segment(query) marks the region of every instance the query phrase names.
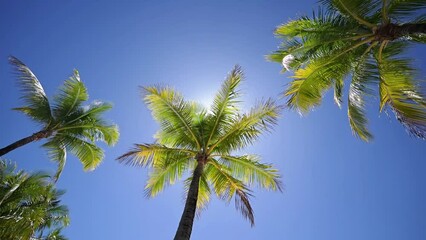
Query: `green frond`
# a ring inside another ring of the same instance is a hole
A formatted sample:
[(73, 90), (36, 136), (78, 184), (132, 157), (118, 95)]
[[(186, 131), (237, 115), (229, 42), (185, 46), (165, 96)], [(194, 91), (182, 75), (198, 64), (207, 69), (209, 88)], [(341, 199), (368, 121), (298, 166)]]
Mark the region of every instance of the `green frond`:
[(291, 108), (297, 109), (300, 113), (306, 113), (313, 107), (320, 105), (324, 92), (329, 89), (336, 80), (344, 79), (350, 72), (352, 64), (369, 48), (366, 44), (374, 38), (369, 37), (367, 38), (352, 42), (344, 49), (311, 61), (303, 68), (298, 69), (294, 74), (293, 78), (295, 78), (285, 92), (284, 95), (289, 97), (287, 103), (287, 105)]
[(240, 95), (237, 88), (243, 78), (243, 73), (240, 66), (235, 66), (222, 85), (221, 89), (217, 93), (214, 99), (213, 103), (211, 107), (213, 124), (212, 124), (211, 129), (207, 129), (210, 133), (209, 137), (206, 143), (208, 145), (211, 141), (215, 141), (220, 134), (223, 129), (223, 124), (228, 125), (234, 120), (235, 115), (239, 110), (237, 105), (239, 101), (237, 99)]
[(106, 143), (111, 146), (117, 142), (119, 137), (119, 133), (118, 126), (113, 124), (108, 123), (102, 119), (101, 115), (112, 108), (112, 104), (96, 101), (88, 106), (82, 107), (71, 114), (62, 118), (63, 123), (54, 129), (59, 132), (69, 132), (73, 134), (83, 135), (85, 137), (89, 139), (93, 142), (98, 141), (102, 141)]
[[(335, 39), (338, 37), (344, 37), (353, 36), (360, 33), (360, 31), (365, 33), (365, 30), (359, 27), (359, 25), (333, 12), (322, 11), (320, 8), (319, 10), (312, 18), (306, 17), (302, 17), (296, 20), (291, 21), (278, 27), (277, 28), (274, 33), (279, 38), (290, 39), (296, 37), (306, 41), (314, 39), (317, 41)], [(296, 42), (290, 42), (292, 46), (297, 46)]]
[(14, 67), (17, 74), (18, 79), (18, 83), (20, 87), (22, 94), (22, 98), (26, 106), (15, 108), (14, 109), (22, 112), (30, 117), (36, 121), (45, 125), (52, 121), (52, 117), (50, 105), (47, 97), (41, 84), (37, 78), (29, 68), (17, 58), (10, 56), (9, 59), (10, 64)]
[(71, 114), (76, 111), (78, 111), (84, 101), (87, 101), (89, 96), (86, 88), (84, 84), (80, 79), (79, 72), (75, 69), (72, 76), (64, 82), (64, 83), (60, 88), (59, 93), (54, 97), (55, 101), (53, 108), (53, 112), (56, 119), (60, 119)]
[(416, 12), (420, 12), (425, 9), (426, 9), (426, 5), (424, 0), (391, 0), (388, 6), (388, 11), (390, 16), (395, 18), (412, 17)]
[(426, 34), (413, 34), (411, 35), (410, 36), (411, 40), (418, 43), (422, 44), (426, 44)]
[(259, 187), (276, 191), (277, 190), (282, 191), (282, 184), (280, 180), (279, 181), (280, 175), (278, 174), (278, 170), (273, 168), (272, 165), (267, 164), (263, 164), (259, 162), (259, 157), (254, 155), (230, 156), (225, 155), (220, 157), (219, 162), (223, 165), (227, 166), (235, 177), (250, 186), (256, 183)]
[(103, 114), (108, 111), (112, 109), (112, 104), (96, 100), (90, 104), (86, 106), (79, 106), (79, 109), (77, 109), (71, 114), (64, 116), (61, 117), (65, 123), (62, 125), (67, 125), (72, 124), (76, 122), (87, 121), (92, 119), (95, 120), (100, 119), (102, 115)]
[(251, 196), (250, 191), (245, 184), (241, 181), (235, 178), (231, 174), (231, 170), (225, 166), (220, 164), (215, 159), (210, 159), (208, 163), (211, 167), (208, 173), (208, 178), (212, 185), (216, 194), (218, 197), (228, 201), (228, 202), (234, 197), (235, 201), (235, 205), (238, 210), (242, 213), (243, 217), (248, 219), (253, 227), (254, 223), (254, 215), (253, 210), (250, 203), (249, 198)]
[[(205, 173), (203, 173), (200, 178), (199, 187), (198, 193), (196, 210), (197, 216), (200, 216), (202, 211), (206, 209), (210, 200), (211, 192)], [(185, 199), (186, 199), (192, 179), (192, 177), (188, 177), (184, 182), (184, 189)], [(209, 165), (207, 165), (205, 171), (203, 172), (208, 172)]]
[(296, 49), (303, 47), (303, 43), (298, 40), (298, 39), (293, 38), (291, 39), (284, 39), (282, 43), (280, 45), (279, 49), (274, 52), (270, 54), (265, 56), (266, 60), (273, 62), (277, 62), (281, 64), (284, 57), (288, 55), (294, 51)]
[(375, 22), (371, 21), (371, 17), (378, 12), (381, 6), (381, 0), (321, 0), (320, 2), (326, 6), (329, 11), (334, 11), (339, 13), (349, 18), (353, 19), (360, 24), (365, 26), (369, 28), (373, 28)]
[(368, 56), (364, 56), (360, 58), (358, 64), (354, 68), (352, 79), (349, 89), (348, 104), (348, 117), (350, 126), (354, 135), (358, 137), (367, 142), (371, 140), (373, 136), (369, 131), (367, 127), (368, 121), (365, 115), (365, 95), (368, 95), (372, 93), (371, 85), (377, 85), (378, 81), (377, 77), (378, 73), (373, 64), (369, 62)]
[(102, 141), (106, 143), (107, 145), (112, 146), (118, 141), (119, 137), (119, 130), (117, 125), (109, 125), (106, 123), (100, 120), (99, 120), (91, 124), (94, 124), (89, 128), (88, 128), (84, 131), (84, 135), (94, 142), (97, 141)]
[(338, 79), (336, 79), (334, 85), (334, 100), (336, 104), (337, 104), (339, 108), (341, 108), (343, 91), (344, 83), (344, 79), (342, 78)]
[(419, 86), (415, 85), (413, 78), (415, 74), (413, 69), (410, 66), (410, 60), (401, 58), (391, 58), (391, 55), (384, 49), (381, 58), (376, 55), (379, 67), (380, 79), (379, 89), (380, 93), (380, 111), (387, 105), (391, 107), (397, 118), (411, 134), (423, 139), (426, 139), (426, 107), (424, 97), (419, 90)]
[(188, 159), (194, 158), (197, 152), (190, 150), (178, 148), (170, 148), (166, 146), (159, 144), (135, 144), (133, 149), (117, 158), (121, 162), (129, 165), (136, 166), (147, 166), (152, 167), (156, 165), (161, 163), (164, 159), (168, 157), (177, 158), (185, 157)]
[[(68, 238), (67, 238), (61, 234), (62, 228), (58, 228), (60, 229), (56, 229), (48, 233), (48, 234), (45, 238), (45, 240), (68, 240)], [(41, 237), (38, 238), (41, 239)]]
[(170, 184), (174, 184), (176, 180), (179, 180), (182, 176), (184, 172), (188, 169), (189, 161), (188, 157), (185, 155), (170, 154), (165, 156), (164, 158), (158, 159), (155, 164), (145, 187), (146, 196), (151, 197), (155, 197), (158, 193), (162, 192), (165, 187)]
[(193, 130), (192, 120), (196, 114), (197, 106), (188, 102), (186, 102), (180, 94), (169, 88), (151, 87), (147, 87), (143, 89), (145, 93), (144, 100), (148, 107), (152, 112), (154, 118), (160, 123), (163, 134), (170, 134), (169, 138), (174, 138), (173, 145), (178, 146), (187, 146), (196, 149), (201, 149), (201, 145), (199, 140)]
[(72, 135), (66, 135), (61, 133), (57, 133), (53, 140), (53, 141), (57, 141), (64, 146), (74, 155), (78, 158), (83, 165), (83, 169), (86, 171), (91, 171), (95, 169), (101, 162), (104, 157), (104, 153), (102, 149), (93, 143), (84, 140)]
[(53, 178), (55, 182), (58, 180), (64, 168), (66, 161), (66, 148), (63, 146), (57, 141), (52, 140), (47, 142), (42, 146), (48, 149), (48, 153), (49, 159), (50, 159), (58, 164), (58, 167), (56, 172)]
[(213, 145), (209, 146), (208, 153), (229, 153), (230, 151), (242, 149), (246, 146), (251, 145), (254, 141), (258, 139), (261, 134), (272, 130), (273, 127), (276, 123), (282, 107), (277, 105), (273, 100), (269, 99), (258, 103), (247, 114), (239, 115), (234, 119), (232, 124), (228, 126), (224, 129), (223, 133)]
[(36, 236), (43, 236), (42, 232), (51, 231), (55, 231), (64, 227), (69, 224), (68, 210), (66, 206), (60, 204), (59, 198), (64, 192), (56, 189), (50, 182), (50, 176), (43, 173), (28, 174), (22, 171), (15, 172), (15, 168), (10, 166), (8, 162), (0, 161), (0, 219), (0, 239), (29, 239)]
[(301, 113), (307, 113), (311, 108), (320, 105), (324, 92), (330, 88), (335, 80), (343, 79), (348, 74), (350, 65), (349, 58), (340, 57), (333, 62), (325, 63), (322, 61), (312, 62), (304, 68), (297, 69), (294, 74), (294, 79), (283, 95), (289, 96), (287, 104), (290, 108), (295, 108)]

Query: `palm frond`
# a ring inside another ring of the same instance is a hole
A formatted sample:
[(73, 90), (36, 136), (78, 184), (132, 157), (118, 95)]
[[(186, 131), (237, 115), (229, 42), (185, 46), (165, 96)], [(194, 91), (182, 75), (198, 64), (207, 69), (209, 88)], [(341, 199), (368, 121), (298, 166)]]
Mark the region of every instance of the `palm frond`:
[(382, 54), (377, 54), (376, 57), (379, 65), (380, 81), (379, 87), (380, 93), (380, 111), (387, 105), (391, 107), (397, 118), (405, 127), (410, 133), (422, 139), (426, 139), (426, 105), (424, 100), (425, 98), (419, 90), (419, 86), (415, 85), (414, 80), (413, 82), (414, 71), (410, 66), (410, 60), (401, 58), (391, 58), (392, 55), (384, 49)]
[(286, 90), (284, 95), (289, 97), (286, 104), (291, 108), (296, 109), (301, 113), (306, 113), (313, 107), (320, 105), (323, 95), (323, 93), (331, 87), (335, 79), (339, 80), (345, 77), (349, 71), (348, 60), (350, 59), (342, 57), (331, 63), (325, 63), (320, 61), (312, 62), (304, 68), (298, 69), (294, 74), (294, 79)]
[(208, 129), (210, 135), (206, 143), (208, 145), (211, 141), (215, 141), (217, 137), (221, 132), (221, 124), (229, 124), (233, 119), (236, 112), (238, 112), (238, 106), (237, 108), (239, 93), (237, 89), (236, 89), (242, 80), (243, 78), (243, 73), (240, 66), (235, 66), (222, 85), (221, 89), (216, 95), (213, 102), (211, 109), (213, 117), (211, 118), (214, 120), (212, 124), (211, 129)]
[(9, 59), (10, 64), (13, 65), (18, 76), (18, 83), (21, 89), (22, 94), (22, 98), (25, 102), (26, 106), (15, 108), (14, 109), (22, 112), (30, 117), (35, 120), (43, 124), (48, 124), (52, 119), (51, 108), (47, 97), (41, 84), (37, 78), (29, 68), (17, 58), (10, 56)]
[(186, 102), (180, 94), (169, 88), (151, 87), (143, 88), (145, 93), (144, 100), (150, 110), (151, 110), (154, 117), (160, 123), (162, 132), (165, 134), (170, 134), (170, 137), (175, 136), (174, 145), (179, 146), (191, 146), (189, 147), (200, 149), (201, 145), (192, 128), (192, 119), (194, 118), (197, 107), (193, 104)]
[(58, 167), (56, 172), (53, 178), (55, 182), (58, 180), (63, 170), (66, 163), (66, 150), (65, 146), (62, 146), (58, 141), (54, 141), (54, 139), (43, 144), (43, 148), (44, 147), (48, 149), (48, 153), (49, 159), (50, 159), (58, 164)]
[(344, 83), (344, 79), (342, 78), (338, 79), (336, 79), (334, 85), (334, 100), (336, 104), (337, 104), (339, 108), (341, 108), (343, 91)]
[(117, 125), (113, 124), (111, 125), (101, 120), (96, 119), (92, 123), (92, 125), (88, 125), (91, 127), (85, 129), (84, 133), (85, 137), (89, 138), (92, 142), (98, 141), (102, 141), (106, 143), (107, 145), (112, 146), (118, 141), (119, 137), (119, 130)]
[(274, 53), (271, 57), (275, 60), (280, 62), (284, 56), (291, 54), (295, 56), (298, 61), (295, 62), (293, 67), (297, 67), (308, 60), (314, 60), (326, 56), (341, 52), (351, 46), (350, 42), (372, 36), (372, 33), (343, 17), (337, 14), (328, 12), (324, 12), (320, 9), (318, 13), (314, 14), (313, 18), (303, 17), (297, 20), (279, 26), (275, 31), (275, 35), (285, 40), (280, 46), (279, 50)]
[(172, 148), (159, 144), (135, 144), (133, 149), (117, 158), (121, 162), (129, 165), (136, 166), (149, 166), (151, 167), (157, 165), (159, 161), (161, 163), (165, 157), (172, 156), (174, 155), (188, 158), (194, 158), (197, 152), (190, 150), (178, 148)]
[(388, 6), (388, 10), (390, 17), (398, 18), (411, 17), (417, 12), (421, 12), (422, 10), (426, 9), (426, 5), (424, 1), (425, 0), (391, 0)]
[(86, 171), (91, 171), (95, 169), (101, 162), (104, 156), (104, 152), (101, 148), (90, 142), (75, 136), (67, 134), (57, 133), (54, 139), (64, 146), (74, 155), (78, 158), (83, 165), (83, 169)]
[(270, 54), (265, 56), (265, 57), (268, 61), (282, 63), (283, 58), (288, 55), (290, 54), (296, 49), (303, 47), (303, 43), (298, 40), (298, 39), (293, 38), (291, 39), (284, 39), (282, 43), (280, 45), (279, 49), (274, 52)]
[(335, 11), (349, 18), (355, 19), (358, 23), (365, 26), (369, 28), (374, 28), (374, 22), (371, 21), (371, 17), (380, 9), (381, 5), (381, 0), (321, 0), (320, 2), (327, 7), (329, 11)]
[(235, 177), (243, 182), (249, 186), (255, 183), (262, 188), (282, 191), (282, 184), (280, 180), (279, 181), (280, 176), (277, 169), (272, 168), (272, 165), (267, 164), (263, 164), (259, 162), (259, 157), (255, 155), (231, 156), (226, 155), (222, 155), (218, 161), (220, 164), (227, 166)]
[(165, 187), (170, 184), (174, 184), (176, 180), (180, 179), (185, 171), (188, 169), (189, 161), (188, 157), (185, 155), (169, 154), (164, 157), (158, 160), (154, 166), (146, 185), (145, 190), (146, 196), (151, 197), (155, 197), (158, 193), (162, 192)]
[[(48, 233), (48, 235), (43, 239), (48, 240), (68, 240), (68, 238), (66, 238), (63, 234), (62, 236), (61, 230), (62, 232), (62, 228), (57, 228), (59, 229), (56, 229)], [(34, 240), (36, 240), (35, 238)]]
[[(278, 38), (290, 39), (296, 37), (306, 41), (313, 39), (318, 41), (322, 40), (323, 41), (336, 40), (337, 37), (345, 37), (354, 36), (355, 34), (359, 34), (359, 31), (365, 32), (365, 30), (360, 28), (358, 24), (351, 22), (337, 13), (324, 11), (320, 10), (314, 14), (312, 18), (306, 17), (302, 17), (296, 20), (291, 21), (276, 28), (274, 33)], [(291, 46), (297, 46), (296, 42), (289, 42)]]
[(54, 130), (59, 132), (62, 131), (70, 132), (76, 134), (83, 135), (89, 139), (93, 142), (98, 141), (102, 141), (106, 143), (111, 146), (115, 144), (118, 141), (119, 135), (118, 125), (108, 123), (101, 118), (101, 114), (111, 109), (112, 105), (111, 104), (95, 101), (95, 102), (87, 106), (81, 108), (75, 111), (71, 114), (62, 118), (63, 123), (57, 126)]
[[(426, 42), (426, 34), (424, 33), (412, 33), (414, 34), (409, 34), (409, 35), (407, 38), (407, 39), (416, 43), (425, 44)], [(410, 23), (415, 24), (426, 24), (426, 15), (422, 15), (416, 18), (411, 21), (410, 22)]]
[(84, 84), (80, 79), (79, 72), (76, 70), (74, 70), (73, 74), (70, 78), (65, 81), (63, 86), (61, 86), (60, 91), (55, 97), (55, 103), (53, 108), (53, 112), (56, 119), (59, 119), (65, 116), (67, 116), (78, 110), (83, 102), (88, 100), (88, 93), (86, 88)]
[(238, 150), (246, 146), (251, 145), (254, 141), (258, 139), (261, 134), (272, 130), (273, 127), (276, 123), (282, 107), (277, 105), (273, 100), (269, 99), (258, 103), (251, 109), (249, 113), (237, 116), (231, 125), (224, 129), (223, 133), (214, 144), (209, 147), (208, 153), (212, 153), (217, 152), (226, 154), (234, 150)]
[(364, 96), (372, 93), (371, 85), (375, 85), (379, 82), (377, 78), (378, 74), (377, 70), (373, 66), (373, 65), (369, 60), (367, 55), (360, 57), (358, 64), (354, 68), (352, 79), (349, 89), (348, 104), (348, 117), (351, 129), (354, 135), (360, 137), (363, 141), (368, 141), (372, 139), (372, 135), (367, 127), (368, 121), (365, 115), (365, 103)]
[(80, 122), (85, 120), (86, 119), (96, 119), (100, 118), (102, 114), (103, 114), (107, 111), (112, 109), (112, 104), (96, 100), (90, 104), (86, 106), (81, 106), (77, 109), (71, 114), (64, 116), (60, 118), (63, 119), (64, 124), (62, 125), (67, 125), (72, 124), (76, 122)]
[(208, 178), (211, 182), (215, 192), (218, 197), (228, 201), (229, 202), (234, 196), (235, 200), (235, 205), (237, 209), (242, 213), (243, 217), (249, 220), (252, 226), (254, 226), (254, 214), (249, 199), (251, 195), (250, 191), (244, 183), (237, 179), (232, 176), (230, 169), (214, 160), (215, 159), (210, 159), (208, 163), (212, 166), (208, 174)]
[(22, 171), (15, 172), (14, 167), (7, 167), (8, 163), (2, 161), (0, 169), (0, 199), (2, 199), (0, 206), (0, 239), (29, 239), (46, 230), (55, 230), (69, 225), (68, 210), (65, 206), (60, 204), (60, 197), (64, 191), (56, 190), (49, 180), (49, 175), (42, 173), (28, 174)]
[(309, 62), (305, 68), (301, 68), (296, 71), (293, 77), (294, 79), (283, 95), (289, 96), (287, 104), (290, 108), (296, 108), (301, 114), (306, 113), (313, 107), (320, 105), (322, 98), (324, 92), (330, 88), (335, 81), (343, 79), (350, 73), (353, 62), (357, 60), (359, 56), (369, 48), (365, 44), (372, 40), (372, 36), (367, 38), (352, 42), (343, 50), (341, 50)]
[(419, 34), (414, 34), (410, 35), (411, 40), (418, 43), (422, 44), (426, 44), (426, 34), (421, 34), (421, 33)]

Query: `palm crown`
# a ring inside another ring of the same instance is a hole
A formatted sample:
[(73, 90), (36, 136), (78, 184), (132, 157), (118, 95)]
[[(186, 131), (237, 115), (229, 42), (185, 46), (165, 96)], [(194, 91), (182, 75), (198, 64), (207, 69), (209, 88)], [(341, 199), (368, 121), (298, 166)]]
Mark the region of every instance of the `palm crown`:
[(47, 142), (42, 145), (48, 149), (49, 157), (59, 164), (58, 170), (55, 176), (57, 179), (65, 164), (67, 150), (74, 154), (82, 163), (85, 170), (90, 170), (96, 168), (103, 158), (103, 150), (95, 144), (95, 141), (102, 141), (112, 146), (118, 139), (119, 135), (118, 129), (116, 125), (108, 123), (102, 119), (102, 114), (112, 108), (111, 104), (98, 101), (96, 101), (86, 106), (82, 105), (88, 100), (88, 93), (86, 87), (80, 79), (79, 72), (75, 69), (73, 74), (64, 84), (60, 89), (59, 95), (55, 95), (53, 104), (48, 99), (40, 82), (28, 67), (16, 58), (10, 56), (10, 63), (16, 68), (19, 78), (19, 82), (23, 95), (22, 97), (26, 105), (15, 109), (22, 112), (35, 121), (41, 124), (42, 130), (26, 138), (20, 140), (0, 150), (0, 156), (22, 145), (45, 138), (47, 138)]
[[(255, 184), (263, 188), (275, 190), (281, 190), (278, 172), (271, 165), (260, 163), (258, 157), (254, 155), (234, 155), (233, 151), (240, 150), (254, 142), (264, 131), (269, 131), (276, 122), (280, 108), (271, 100), (261, 102), (247, 113), (241, 114), (238, 105), (240, 93), (237, 88), (243, 77), (241, 69), (237, 66), (229, 75), (216, 95), (210, 111), (193, 102), (185, 101), (181, 95), (169, 88), (161, 87), (144, 87), (144, 99), (154, 117), (160, 124), (160, 129), (155, 136), (156, 142), (152, 144), (136, 144), (134, 149), (119, 158), (123, 162), (133, 165), (147, 166), (153, 169), (145, 187), (147, 196), (153, 197), (163, 190), (166, 185), (175, 183), (178, 179), (182, 178), (185, 172), (192, 170), (192, 174), (185, 181), (186, 190), (188, 194), (187, 202), (178, 232), (175, 239), (181, 239), (179, 233), (188, 204), (196, 205), (199, 210), (209, 202), (212, 193), (229, 202), (234, 196), (237, 209), (254, 224), (253, 211), (249, 201), (250, 193), (249, 187)], [(193, 215), (189, 225), (192, 227)]]
[(0, 239), (39, 239), (54, 240), (65, 239), (60, 233), (61, 229), (69, 224), (68, 210), (66, 206), (60, 204), (60, 198), (64, 191), (57, 190), (49, 181), (51, 176), (42, 173), (28, 174), (22, 171), (15, 172), (16, 167), (12, 164), (0, 159)]
[[(411, 66), (411, 60), (402, 54), (407, 47), (414, 43), (426, 43), (426, 18), (419, 10), (426, 6), (423, 0), (410, 0), (406, 1), (394, 0), (323, 0), (326, 10), (319, 10), (312, 18), (304, 17), (279, 26), (274, 33), (283, 40), (279, 50), (268, 56), (270, 60), (279, 62), (283, 61), (286, 69), (292, 68), (296, 69), (293, 76), (294, 80), (290, 84), (284, 94), (289, 97), (286, 105), (303, 113), (320, 104), (325, 91), (330, 88), (334, 88), (334, 100), (340, 106), (342, 101), (344, 78), (351, 76), (348, 100), (348, 112), (349, 122), (354, 134), (366, 141), (371, 139), (372, 135), (368, 129), (365, 114), (365, 97), (374, 94), (377, 88), (380, 96), (380, 112), (387, 106), (394, 112), (397, 118), (407, 129), (411, 133), (420, 138), (426, 139), (426, 107), (425, 100), (421, 92), (421, 85), (419, 81), (414, 81), (415, 71)], [(284, 56), (290, 56), (295, 59), (291, 61)]]

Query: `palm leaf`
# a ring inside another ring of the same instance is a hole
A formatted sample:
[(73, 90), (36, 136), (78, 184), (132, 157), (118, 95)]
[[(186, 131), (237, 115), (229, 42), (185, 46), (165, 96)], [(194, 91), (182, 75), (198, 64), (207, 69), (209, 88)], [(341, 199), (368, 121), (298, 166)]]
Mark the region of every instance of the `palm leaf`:
[(329, 11), (335, 11), (345, 16), (349, 19), (354, 19), (360, 24), (365, 26), (369, 28), (373, 28), (375, 26), (373, 21), (371, 21), (371, 17), (378, 11), (381, 6), (381, 0), (321, 0), (320, 2), (327, 7)]
[(183, 149), (177, 148), (170, 148), (166, 146), (159, 144), (135, 144), (133, 149), (117, 158), (121, 162), (129, 165), (136, 166), (151, 166), (157, 165), (157, 162), (160, 162), (169, 155), (179, 155), (183, 157), (191, 158), (195, 157), (197, 152), (190, 150)]
[(83, 102), (88, 100), (88, 93), (85, 85), (81, 82), (79, 74), (75, 69), (73, 75), (69, 79), (65, 81), (63, 86), (60, 89), (60, 93), (55, 96), (55, 105), (53, 109), (54, 114), (56, 119), (62, 118), (71, 114), (75, 111), (77, 111)]
[(341, 108), (343, 91), (344, 83), (344, 79), (342, 78), (338, 79), (336, 79), (334, 85), (334, 100), (336, 104), (337, 104), (339, 108)]
[(291, 40), (284, 46), (288, 46), (288, 43), (293, 47), (297, 46), (297, 42), (292, 42), (291, 39), (297, 37), (304, 41), (308, 41), (313, 39), (327, 42), (331, 40), (337, 40), (336, 37), (352, 37), (360, 32), (360, 30), (365, 33), (365, 30), (362, 29), (358, 25), (339, 15), (333, 12), (322, 11), (321, 9), (311, 18), (305, 16), (282, 25), (276, 28), (274, 34), (278, 37)]
[(48, 180), (50, 176), (43, 173), (28, 174), (22, 171), (15, 172), (15, 168), (2, 160), (0, 163), (0, 198), (1, 200), (0, 207), (0, 239), (31, 239), (37, 235), (42, 237), (44, 231), (55, 231), (69, 224), (68, 211), (67, 207), (60, 204), (59, 198), (63, 193), (63, 191), (56, 190)]
[(253, 183), (257, 183), (259, 187), (267, 189), (276, 190), (282, 190), (282, 185), (279, 179), (280, 177), (277, 170), (272, 168), (272, 165), (267, 164), (263, 164), (259, 162), (259, 157), (254, 155), (232, 156), (222, 155), (220, 158), (219, 162), (223, 165), (227, 166), (236, 178), (240, 179), (249, 186), (253, 184)]
[(397, 118), (406, 128), (410, 133), (420, 138), (426, 139), (426, 111), (424, 99), (419, 90), (419, 87), (415, 85), (413, 79), (414, 71), (410, 66), (410, 60), (402, 58), (397, 59), (390, 57), (393, 55), (391, 51), (385, 51), (388, 49), (384, 49), (381, 55), (379, 52), (376, 56), (379, 65), (380, 81), (379, 87), (380, 93), (380, 111), (387, 105), (391, 107)]
[(95, 169), (100, 163), (104, 157), (104, 153), (102, 149), (93, 143), (84, 140), (72, 135), (66, 135), (61, 133), (57, 133), (55, 137), (57, 141), (58, 141), (63, 145), (74, 155), (78, 158), (83, 165), (83, 169), (86, 171), (91, 171)]
[(55, 182), (58, 180), (62, 172), (66, 162), (66, 148), (59, 143), (60, 142), (53, 139), (42, 145), (46, 148), (48, 149), (48, 155), (51, 160), (55, 162), (57, 162), (58, 166), (57, 170), (53, 178)]
[(287, 106), (296, 109), (301, 113), (305, 113), (314, 107), (320, 105), (322, 98), (324, 92), (331, 87), (335, 79), (343, 79), (349, 70), (347, 63), (349, 60), (342, 57), (331, 63), (324, 63), (320, 61), (316, 62), (312, 62), (305, 68), (298, 69), (294, 75), (295, 80), (292, 81), (283, 95), (288, 96)]
[(254, 214), (249, 199), (251, 195), (249, 190), (246, 185), (239, 180), (233, 177), (230, 173), (230, 169), (222, 165), (215, 160), (210, 158), (209, 163), (212, 167), (208, 174), (208, 178), (211, 182), (214, 188), (215, 192), (217, 196), (228, 201), (229, 202), (234, 196), (236, 209), (242, 213), (243, 217), (248, 219), (253, 227), (254, 223)]
[(256, 140), (257, 140), (262, 133), (270, 131), (276, 123), (281, 110), (281, 106), (275, 104), (273, 100), (269, 99), (265, 101), (257, 103), (256, 106), (251, 109), (249, 113), (237, 116), (237, 118), (233, 120), (233, 123), (224, 129), (223, 133), (213, 145), (208, 148), (208, 153), (212, 153), (217, 152), (227, 154), (231, 151), (240, 149), (251, 144)]
[(420, 12), (426, 8), (426, 6), (424, 0), (391, 0), (388, 6), (388, 11), (390, 16), (393, 17), (397, 18), (412, 17), (414, 13), (419, 12)]
[(64, 123), (54, 130), (59, 131), (65, 131), (70, 132), (74, 134), (78, 134), (83, 135), (88, 138), (92, 141), (102, 141), (106, 143), (111, 146), (115, 144), (118, 141), (119, 135), (118, 125), (108, 123), (101, 118), (101, 114), (102, 114), (106, 111), (111, 109), (112, 105), (110, 104), (97, 101), (97, 102), (90, 104), (89, 106), (83, 107), (75, 111), (71, 114), (62, 118)]
[(43, 124), (49, 123), (52, 119), (52, 116), (49, 102), (42, 86), (38, 79), (28, 67), (18, 59), (10, 55), (9, 61), (14, 67), (19, 79), (18, 83), (21, 89), (23, 95), (22, 98), (27, 106), (15, 108), (14, 109), (22, 112), (30, 117), (35, 120)]
[(176, 183), (174, 182), (181, 178), (184, 172), (188, 167), (188, 159), (186, 155), (178, 154), (168, 154), (163, 158), (159, 159), (154, 166), (153, 170), (150, 174), (149, 180), (147, 182), (146, 187), (145, 185), (146, 196), (150, 197), (154, 197), (164, 189), (167, 185)]
[(365, 95), (372, 93), (372, 88), (368, 85), (376, 85), (378, 81), (377, 80), (378, 73), (374, 69), (372, 65), (368, 60), (368, 56), (363, 56), (358, 63), (354, 68), (352, 79), (349, 89), (348, 104), (348, 115), (350, 126), (352, 130), (353, 134), (361, 138), (362, 140), (367, 141), (371, 140), (372, 136), (367, 127), (368, 121), (365, 115), (365, 103), (364, 99)]
[(192, 120), (198, 107), (193, 104), (184, 101), (182, 96), (169, 88), (149, 87), (144, 88), (145, 94), (144, 99), (150, 110), (151, 110), (154, 117), (161, 125), (161, 130), (166, 133), (176, 137), (175, 142), (176, 145), (189, 146), (200, 149), (201, 145), (192, 128)]
[(235, 66), (222, 85), (221, 89), (216, 95), (213, 102), (211, 109), (214, 121), (213, 126), (209, 129), (210, 135), (207, 141), (207, 145), (212, 141), (216, 140), (217, 136), (220, 135), (221, 124), (229, 124), (230, 121), (232, 121), (235, 114), (238, 110), (236, 104), (238, 103), (237, 98), (239, 97), (239, 93), (236, 89), (242, 80), (243, 78), (243, 74), (239, 66)]

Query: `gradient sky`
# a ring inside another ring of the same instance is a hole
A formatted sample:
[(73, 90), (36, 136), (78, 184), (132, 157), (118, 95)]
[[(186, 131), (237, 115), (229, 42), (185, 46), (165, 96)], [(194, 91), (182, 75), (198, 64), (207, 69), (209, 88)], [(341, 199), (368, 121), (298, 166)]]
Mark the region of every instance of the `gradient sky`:
[[(92, 100), (98, 99), (114, 103), (114, 108), (105, 116), (119, 125), (121, 133), (120, 142), (113, 148), (107, 148), (105, 161), (94, 172), (83, 172), (80, 162), (70, 154), (58, 187), (67, 190), (62, 202), (70, 208), (71, 224), (63, 233), (72, 240), (100, 239), (172, 239), (183, 210), (183, 189), (181, 183), (170, 187), (154, 199), (145, 199), (143, 190), (148, 170), (121, 165), (114, 159), (129, 149), (133, 143), (150, 143), (158, 127), (140, 98), (138, 87), (160, 83), (172, 86), (187, 98), (208, 104), (228, 72), (238, 63), (245, 70), (246, 80), (242, 85), (246, 107), (252, 105), (256, 99), (269, 97), (278, 98), (288, 82), (288, 74), (280, 74), (281, 65), (264, 61), (264, 55), (276, 49), (279, 41), (271, 34), (277, 25), (306, 14), (310, 15), (318, 4), (311, 0), (289, 1), (116, 1), (16, 1), (0, 0), (0, 147), (38, 131), (38, 127), (23, 115), (10, 109), (21, 105), (19, 90), (7, 60), (8, 55), (15, 55), (31, 68), (43, 85), (48, 96), (52, 96), (74, 68), (78, 69)], [(232, 201), (229, 205), (214, 197), (208, 208), (194, 224), (192, 239), (252, 239), (332, 240), (387, 239), (426, 239), (426, 153), (425, 142), (409, 136), (393, 115), (379, 114), (377, 99), (369, 105), (370, 127), (376, 139), (368, 145), (352, 136), (346, 113), (346, 105), (341, 109), (334, 105), (330, 91), (326, 96), (323, 105), (304, 118), (288, 110), (284, 112), (274, 132), (265, 136), (246, 151), (262, 155), (263, 161), (272, 163), (280, 170), (285, 186), (283, 194), (255, 189), (252, 201), (256, 224), (254, 228), (236, 211)], [(43, 170), (54, 172), (56, 165), (49, 161), (44, 150), (40, 148), (42, 142), (36, 142), (11, 152), (5, 158), (18, 162), (18, 167), (32, 171)], [(426, 62), (426, 46), (420, 46), (411, 50), (416, 59), (416, 66), (424, 66)], [(418, 76), (425, 78), (426, 70)]]

